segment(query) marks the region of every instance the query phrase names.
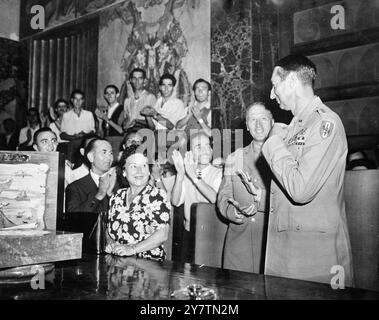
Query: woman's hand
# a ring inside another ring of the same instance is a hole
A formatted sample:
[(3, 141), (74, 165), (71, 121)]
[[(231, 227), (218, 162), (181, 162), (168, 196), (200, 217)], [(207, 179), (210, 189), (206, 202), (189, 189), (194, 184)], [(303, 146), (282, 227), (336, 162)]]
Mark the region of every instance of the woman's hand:
[(105, 248), (104, 251), (109, 254), (113, 254), (115, 246), (117, 245), (116, 243), (112, 242), (113, 243), (108, 243)]
[(135, 247), (132, 245), (128, 245), (118, 244), (114, 247), (113, 252), (113, 254), (120, 256), (132, 256), (136, 254)]

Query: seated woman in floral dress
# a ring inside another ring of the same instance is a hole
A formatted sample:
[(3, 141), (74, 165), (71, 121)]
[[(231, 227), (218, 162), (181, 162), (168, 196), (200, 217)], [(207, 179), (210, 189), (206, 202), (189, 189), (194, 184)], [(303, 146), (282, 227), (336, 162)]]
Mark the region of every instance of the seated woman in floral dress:
[(132, 145), (124, 151), (120, 161), (120, 165), (123, 170), (123, 174), (127, 179), (129, 183), (130, 187), (120, 189), (111, 196), (108, 214), (106, 252), (120, 256), (130, 256), (135, 255), (138, 257), (159, 260), (165, 260), (165, 252), (162, 244), (167, 240), (169, 229), (170, 212), (171, 206), (166, 197), (165, 191), (149, 184), (150, 171), (147, 157), (140, 152), (137, 145)]

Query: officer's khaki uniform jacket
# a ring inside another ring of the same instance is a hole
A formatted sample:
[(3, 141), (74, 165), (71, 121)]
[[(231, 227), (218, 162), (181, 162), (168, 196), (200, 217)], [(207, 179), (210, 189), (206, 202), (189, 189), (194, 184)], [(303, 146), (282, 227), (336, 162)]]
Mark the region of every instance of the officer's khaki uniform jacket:
[[(223, 254), (223, 267), (227, 269), (257, 273), (263, 273), (263, 269), (265, 246), (265, 238), (267, 230), (267, 204), (266, 190), (269, 190), (269, 186), (271, 174), (268, 166), (260, 150), (254, 150), (252, 143), (244, 148), (238, 149), (233, 153), (229, 155), (226, 161), (224, 175), (218, 194), (217, 203), (221, 214), (226, 217), (228, 212), (234, 216), (234, 206), (228, 202), (228, 198), (232, 198), (240, 203), (241, 206), (247, 207), (254, 203), (257, 207), (257, 213), (252, 217), (244, 217), (243, 224), (237, 224), (230, 222), (228, 227)], [(252, 179), (257, 179), (255, 184), (262, 189), (262, 194), (260, 204), (256, 203), (253, 196), (247, 190), (242, 182), (240, 177), (235, 173), (238, 168), (248, 173)]]
[(263, 146), (262, 151), (275, 177), (271, 184), (268, 240), (266, 252), (265, 274), (329, 283), (334, 275), (331, 270), (334, 265), (341, 265), (344, 269), (346, 286), (352, 286), (352, 257), (345, 212), (344, 191), (344, 179), (347, 148), (347, 142), (343, 125), (338, 115), (323, 104), (319, 98), (315, 97), (313, 101), (307, 106), (293, 119), (288, 127), (288, 133), (284, 141), (278, 136), (271, 136)]

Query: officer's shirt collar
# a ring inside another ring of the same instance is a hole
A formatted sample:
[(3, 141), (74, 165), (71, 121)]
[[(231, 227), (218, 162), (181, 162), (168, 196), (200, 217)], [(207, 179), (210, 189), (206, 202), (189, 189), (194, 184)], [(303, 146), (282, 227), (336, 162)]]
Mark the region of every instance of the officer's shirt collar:
[(301, 108), (294, 117), (293, 121), (292, 122), (301, 125), (299, 126), (304, 125), (304, 122), (313, 111), (322, 103), (321, 99), (317, 96), (314, 96), (307, 105)]

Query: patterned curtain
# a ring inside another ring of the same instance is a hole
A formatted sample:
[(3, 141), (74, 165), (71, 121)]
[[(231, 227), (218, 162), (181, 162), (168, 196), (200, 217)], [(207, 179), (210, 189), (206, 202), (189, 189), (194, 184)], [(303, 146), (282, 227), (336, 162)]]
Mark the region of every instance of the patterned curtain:
[(60, 98), (68, 100), (72, 90), (79, 89), (85, 92), (86, 100), (85, 104), (86, 108), (92, 111), (96, 106), (97, 74), (98, 38), (98, 20), (96, 19), (81, 25), (76, 24), (71, 27), (59, 27), (55, 30), (40, 34), (28, 40), (29, 56), (29, 87), (28, 104), (29, 108), (34, 107), (43, 112), (47, 112), (48, 108), (53, 105), (56, 100)]

